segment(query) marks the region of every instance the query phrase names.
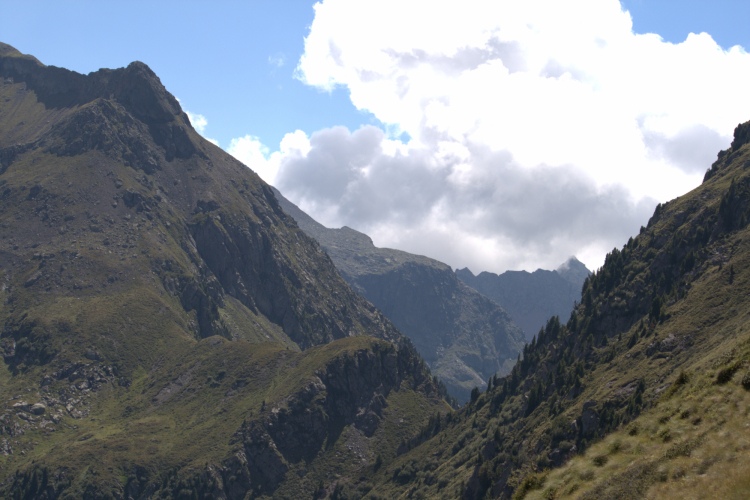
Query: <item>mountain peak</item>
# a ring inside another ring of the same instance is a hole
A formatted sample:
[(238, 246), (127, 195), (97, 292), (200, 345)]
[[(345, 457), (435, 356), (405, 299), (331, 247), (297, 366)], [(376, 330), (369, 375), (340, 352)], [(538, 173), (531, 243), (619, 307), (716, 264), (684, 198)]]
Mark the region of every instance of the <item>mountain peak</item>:
[(134, 116), (148, 124), (163, 123), (172, 121), (183, 113), (178, 101), (167, 91), (156, 74), (144, 62), (136, 61), (131, 63), (125, 69), (109, 70), (103, 69), (89, 75), (93, 78), (97, 87), (101, 86), (103, 93), (102, 97), (109, 95), (125, 106)]
[(0, 42), (0, 57), (13, 56), (21, 56), (22, 54), (18, 50), (11, 46), (7, 44)]
[(570, 256), (567, 260), (560, 265), (556, 270), (558, 272), (567, 270), (572, 268), (579, 267), (585, 267), (585, 265), (578, 260), (576, 256)]
[(45, 65), (32, 56), (24, 55), (10, 45), (0, 43), (0, 72), (7, 78), (17, 83), (23, 82), (47, 108), (62, 108), (85, 104), (100, 98), (117, 101), (137, 118), (147, 124), (170, 122), (184, 114), (177, 101), (165, 88), (157, 76), (145, 63), (137, 61), (132, 63), (125, 68), (113, 69), (102, 69), (85, 75), (59, 67)]
[[(0, 71), (4, 83), (19, 86), (14, 99), (25, 99), (22, 88), (31, 92), (29, 106), (34, 100), (42, 105), (35, 108), (35, 117), (18, 115), (14, 127), (8, 122), (5, 127), (13, 131), (13, 139), (7, 146), (18, 144), (33, 145), (44, 135), (48, 150), (68, 156), (90, 150), (100, 150), (112, 157), (123, 158), (130, 163), (143, 165), (146, 171), (153, 170), (159, 162), (155, 158), (162, 154), (167, 161), (177, 158), (188, 158), (196, 154), (205, 156), (191, 131), (192, 125), (176, 99), (165, 88), (158, 77), (145, 63), (137, 61), (118, 69), (101, 69), (86, 75), (53, 66), (47, 66), (30, 56), (23, 55), (11, 46), (4, 44), (0, 47)], [(162, 153), (149, 152), (145, 140), (149, 135), (154, 144), (162, 148)], [(54, 116), (41, 120), (41, 116), (54, 110)]]
[(567, 281), (579, 287), (582, 287), (584, 281), (591, 273), (582, 262), (579, 261), (575, 256), (571, 256), (562, 264), (556, 269), (556, 272)]

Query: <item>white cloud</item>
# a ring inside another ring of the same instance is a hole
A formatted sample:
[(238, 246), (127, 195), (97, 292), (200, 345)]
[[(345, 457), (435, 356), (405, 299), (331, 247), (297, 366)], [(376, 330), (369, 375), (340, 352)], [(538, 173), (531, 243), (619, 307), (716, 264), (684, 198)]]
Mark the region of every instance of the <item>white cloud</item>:
[(212, 143), (218, 146), (219, 144), (217, 140), (209, 138), (204, 135), (206, 128), (208, 125), (208, 121), (203, 115), (184, 110), (186, 114), (187, 114), (191, 124), (196, 131), (207, 140)]
[(733, 127), (750, 117), (750, 56), (740, 47), (724, 50), (707, 34), (690, 34), (682, 44), (665, 43), (658, 35), (633, 35), (631, 19), (616, 0), (469, 0), (462, 2), (325, 0), (315, 5), (315, 15), (296, 74), (304, 83), (324, 89), (344, 86), (356, 108), (369, 111), (391, 131), (405, 132), (411, 140), (404, 145), (369, 126), (353, 132), (340, 128), (319, 131), (308, 138), (298, 131), (294, 140), (306, 148), (262, 155), (273, 163), (274, 183), (292, 200), (327, 225), (348, 225), (369, 233), (378, 244), (426, 254), (458, 267), (469, 266), (476, 271), (539, 266), (554, 268), (574, 253), (591, 267), (601, 266), (605, 252), (623, 244), (646, 221), (657, 201), (666, 201), (696, 186), (720, 148), (729, 146)]
[(251, 135), (232, 139), (226, 151), (254, 171), (269, 184), (273, 184), (276, 170), (269, 158), (270, 154), (268, 147), (262, 144), (259, 138)]
[(275, 186), (280, 163), (307, 155), (310, 149), (310, 141), (303, 131), (297, 130), (294, 132), (285, 134), (279, 146), (279, 150), (272, 153), (268, 147), (262, 143), (258, 137), (249, 135), (231, 140), (227, 152), (253, 170), (267, 183)]
[(584, 259), (599, 259), (618, 242), (624, 242), (640, 224), (644, 224), (657, 201), (649, 199), (636, 204), (624, 188), (617, 186), (599, 188), (581, 169), (540, 166), (533, 169), (524, 168), (506, 151), (493, 151), (485, 145), (463, 145), (447, 141), (430, 148), (414, 143), (407, 145), (388, 139), (383, 131), (375, 127), (367, 126), (352, 133), (340, 126), (314, 133), (306, 143), (307, 148), (275, 155), (275, 184), (282, 193), (328, 227), (352, 226), (369, 234), (379, 246), (388, 246), (434, 257), (458, 267), (468, 266), (476, 272), (487, 270), (555, 268), (573, 253)]
[(286, 61), (284, 54), (280, 53), (276, 53), (276, 54), (268, 56), (268, 64), (275, 69), (280, 69), (285, 65)]

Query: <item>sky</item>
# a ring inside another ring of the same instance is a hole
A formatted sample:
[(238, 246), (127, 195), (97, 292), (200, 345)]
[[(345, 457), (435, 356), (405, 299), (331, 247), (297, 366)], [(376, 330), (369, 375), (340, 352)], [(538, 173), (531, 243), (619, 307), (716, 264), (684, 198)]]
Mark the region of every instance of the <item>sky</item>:
[(73, 0), (66, 2), (0, 0), (0, 40), (48, 64), (86, 73), (102, 68), (122, 67), (137, 59), (148, 64), (178, 99), (198, 131), (252, 168), (293, 202), (328, 227), (348, 226), (369, 234), (377, 246), (396, 248), (438, 259), (456, 268), (487, 271), (554, 269), (573, 254), (595, 271), (608, 251), (620, 247), (647, 222), (655, 206), (696, 188), (719, 151), (729, 146), (735, 125), (750, 119), (750, 34), (750, 2), (743, 0), (471, 0), (438, 2), (391, 0), (111, 1)]

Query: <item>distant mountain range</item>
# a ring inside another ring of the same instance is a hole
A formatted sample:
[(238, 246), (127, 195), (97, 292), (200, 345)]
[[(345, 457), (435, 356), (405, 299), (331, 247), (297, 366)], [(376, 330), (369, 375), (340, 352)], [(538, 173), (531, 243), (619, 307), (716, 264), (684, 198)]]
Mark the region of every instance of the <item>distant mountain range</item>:
[(487, 272), (483, 272), (476, 276), (466, 268), (456, 271), (457, 278), (496, 302), (508, 312), (515, 323), (520, 326), (524, 333), (526, 342), (530, 342), (551, 316), (558, 316), (563, 320), (569, 316), (575, 303), (580, 300), (582, 287), (586, 278), (590, 275), (590, 271), (573, 256), (554, 271), (538, 269), (532, 273), (524, 271), (507, 271), (499, 275)]
[(330, 256), (340, 273), (349, 284), (382, 311), (409, 338), (437, 376), (445, 383), (450, 393), (462, 402), (468, 401), (472, 389), (476, 387), (484, 388), (489, 378), (496, 374), (504, 375), (511, 369), (524, 345), (522, 333), (505, 311), (491, 300), (459, 281), (449, 266), (433, 259), (397, 250), (375, 247), (367, 235), (346, 227), (338, 229), (325, 228), (276, 191), (276, 195), (283, 209), (294, 218), (302, 230), (317, 240)]
[[(555, 271), (508, 271), (500, 275), (484, 272), (475, 277), (467, 268), (453, 272), (449, 266), (434, 259), (397, 250), (376, 247), (368, 236), (348, 227), (336, 229), (327, 228), (313, 219), (275, 190), (282, 208), (293, 217), (301, 228), (321, 244), (347, 282), (388, 316), (400, 330), (410, 338), (432, 369), (460, 401), (467, 401), (472, 387), (483, 387), (490, 376), (506, 374), (512, 366), (525, 341), (530, 341), (552, 315), (564, 318), (570, 314), (576, 301), (580, 300), (581, 286), (591, 272), (573, 256)], [(518, 326), (524, 334), (522, 339), (518, 334)]]

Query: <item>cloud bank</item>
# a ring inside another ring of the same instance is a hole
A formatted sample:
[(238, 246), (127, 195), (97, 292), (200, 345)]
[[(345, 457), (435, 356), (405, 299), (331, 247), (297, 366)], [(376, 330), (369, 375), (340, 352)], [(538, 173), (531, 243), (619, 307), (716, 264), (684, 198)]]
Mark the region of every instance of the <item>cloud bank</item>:
[(637, 233), (657, 204), (680, 195), (697, 186), (719, 149), (728, 147), (734, 126), (750, 117), (750, 56), (740, 46), (722, 50), (708, 34), (690, 34), (683, 43), (671, 44), (652, 34), (633, 34), (631, 19), (616, 0), (418, 2), (327, 0), (315, 5), (315, 15), (297, 70), (299, 80), (326, 91), (341, 86), (350, 92), (352, 104), (383, 122), (383, 130), (369, 125), (353, 132), (339, 126), (309, 135), (297, 131), (287, 136), (272, 154), (257, 139), (246, 137), (245, 150), (258, 152), (242, 157), (241, 138), (228, 149), (320, 222), (333, 227), (348, 225), (371, 235), (376, 244), (423, 254), (472, 271), (554, 268), (574, 253), (593, 269), (601, 265), (605, 253)]

